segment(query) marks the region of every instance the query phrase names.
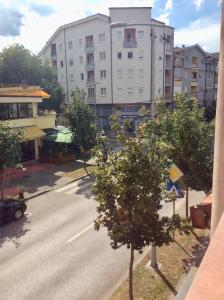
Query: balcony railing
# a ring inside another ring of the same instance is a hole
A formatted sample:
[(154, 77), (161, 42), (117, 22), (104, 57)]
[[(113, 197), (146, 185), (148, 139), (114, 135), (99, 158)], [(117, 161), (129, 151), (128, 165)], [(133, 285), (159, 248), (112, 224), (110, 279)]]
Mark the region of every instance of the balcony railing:
[(171, 77), (166, 77), (165, 80), (165, 84), (167, 85), (171, 85)]
[(86, 100), (88, 104), (95, 104), (96, 102), (96, 96), (87, 96)]
[(89, 53), (94, 52), (95, 48), (94, 49), (94, 45), (93, 45), (89, 44), (91, 45), (86, 45), (85, 48), (86, 53)]
[(86, 85), (88, 87), (94, 87), (95, 85), (95, 79), (88, 80), (87, 78)]
[(124, 41), (123, 43), (123, 47), (126, 48), (137, 48), (137, 42), (134, 40), (130, 40), (128, 41)]
[(92, 70), (96, 67), (95, 66), (94, 62), (87, 62), (86, 65), (86, 69), (88, 70)]

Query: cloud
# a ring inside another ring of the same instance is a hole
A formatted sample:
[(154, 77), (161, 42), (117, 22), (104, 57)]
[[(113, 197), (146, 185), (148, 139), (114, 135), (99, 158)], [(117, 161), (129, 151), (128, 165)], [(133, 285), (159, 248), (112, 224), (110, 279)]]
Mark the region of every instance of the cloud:
[(171, 0), (167, 0), (165, 7), (165, 11), (169, 11), (173, 9), (173, 1)]
[(162, 10), (162, 12), (157, 19), (158, 20), (162, 22), (163, 22), (168, 25), (170, 24), (170, 20), (169, 18), (171, 13), (173, 9), (173, 0), (167, 0), (167, 2), (166, 2), (164, 10)]
[(49, 16), (53, 13), (55, 12), (55, 8), (53, 6), (46, 4), (38, 4), (33, 2), (29, 4), (29, 10), (36, 12), (38, 15), (42, 16), (46, 17), (44, 16)]
[(208, 17), (203, 17), (193, 22), (187, 27), (176, 30), (174, 35), (175, 39), (175, 45), (180, 46), (184, 44), (188, 46), (191, 45), (198, 43), (205, 51), (214, 52), (219, 51), (220, 37), (220, 24), (219, 22)]
[(203, 6), (204, 2), (204, 0), (193, 0), (195, 7), (196, 5), (196, 10), (198, 10)]
[(23, 15), (20, 11), (9, 7), (6, 7), (2, 5), (0, 5), (0, 36), (18, 36), (20, 33), (21, 26), (23, 25), (22, 20), (24, 16)]

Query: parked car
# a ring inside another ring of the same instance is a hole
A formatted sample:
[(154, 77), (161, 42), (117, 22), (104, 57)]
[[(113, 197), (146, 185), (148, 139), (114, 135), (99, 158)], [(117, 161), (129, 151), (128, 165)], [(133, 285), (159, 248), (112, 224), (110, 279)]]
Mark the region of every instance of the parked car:
[(4, 201), (0, 200), (0, 223), (2, 223), (9, 220), (18, 220), (22, 218), (27, 208), (27, 206), (24, 201), (18, 200), (13, 200), (9, 199), (11, 200), (6, 200)]

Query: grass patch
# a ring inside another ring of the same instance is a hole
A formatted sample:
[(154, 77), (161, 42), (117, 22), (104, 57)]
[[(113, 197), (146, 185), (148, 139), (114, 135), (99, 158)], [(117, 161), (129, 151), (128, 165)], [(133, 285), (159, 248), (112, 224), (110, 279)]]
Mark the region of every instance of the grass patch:
[[(209, 240), (207, 230), (194, 230), (189, 236), (177, 234), (175, 236), (175, 242), (167, 246), (164, 246), (160, 248), (157, 247), (157, 260), (160, 268), (156, 271), (149, 269), (145, 267), (151, 258), (147, 255), (134, 271), (133, 281), (134, 291), (134, 299), (139, 300), (166, 300), (170, 298), (168, 296), (177, 294), (176, 287), (183, 274), (188, 272), (191, 266), (199, 266), (202, 259), (207, 248)], [(128, 291), (128, 280), (126, 280), (114, 294), (110, 300), (129, 300)]]

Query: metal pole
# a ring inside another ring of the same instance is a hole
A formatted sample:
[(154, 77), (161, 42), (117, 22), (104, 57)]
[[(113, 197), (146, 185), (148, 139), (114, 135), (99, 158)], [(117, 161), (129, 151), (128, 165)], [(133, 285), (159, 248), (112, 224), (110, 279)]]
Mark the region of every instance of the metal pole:
[(211, 237), (213, 236), (222, 215), (224, 210), (224, 190), (223, 186), (224, 170), (224, 113), (224, 83), (223, 85), (224, 79), (224, 0), (222, 2), (221, 32), (220, 46), (219, 65), (218, 83), (217, 104), (216, 116), (215, 139), (214, 157), (213, 178), (213, 196), (212, 206), (211, 229)]

